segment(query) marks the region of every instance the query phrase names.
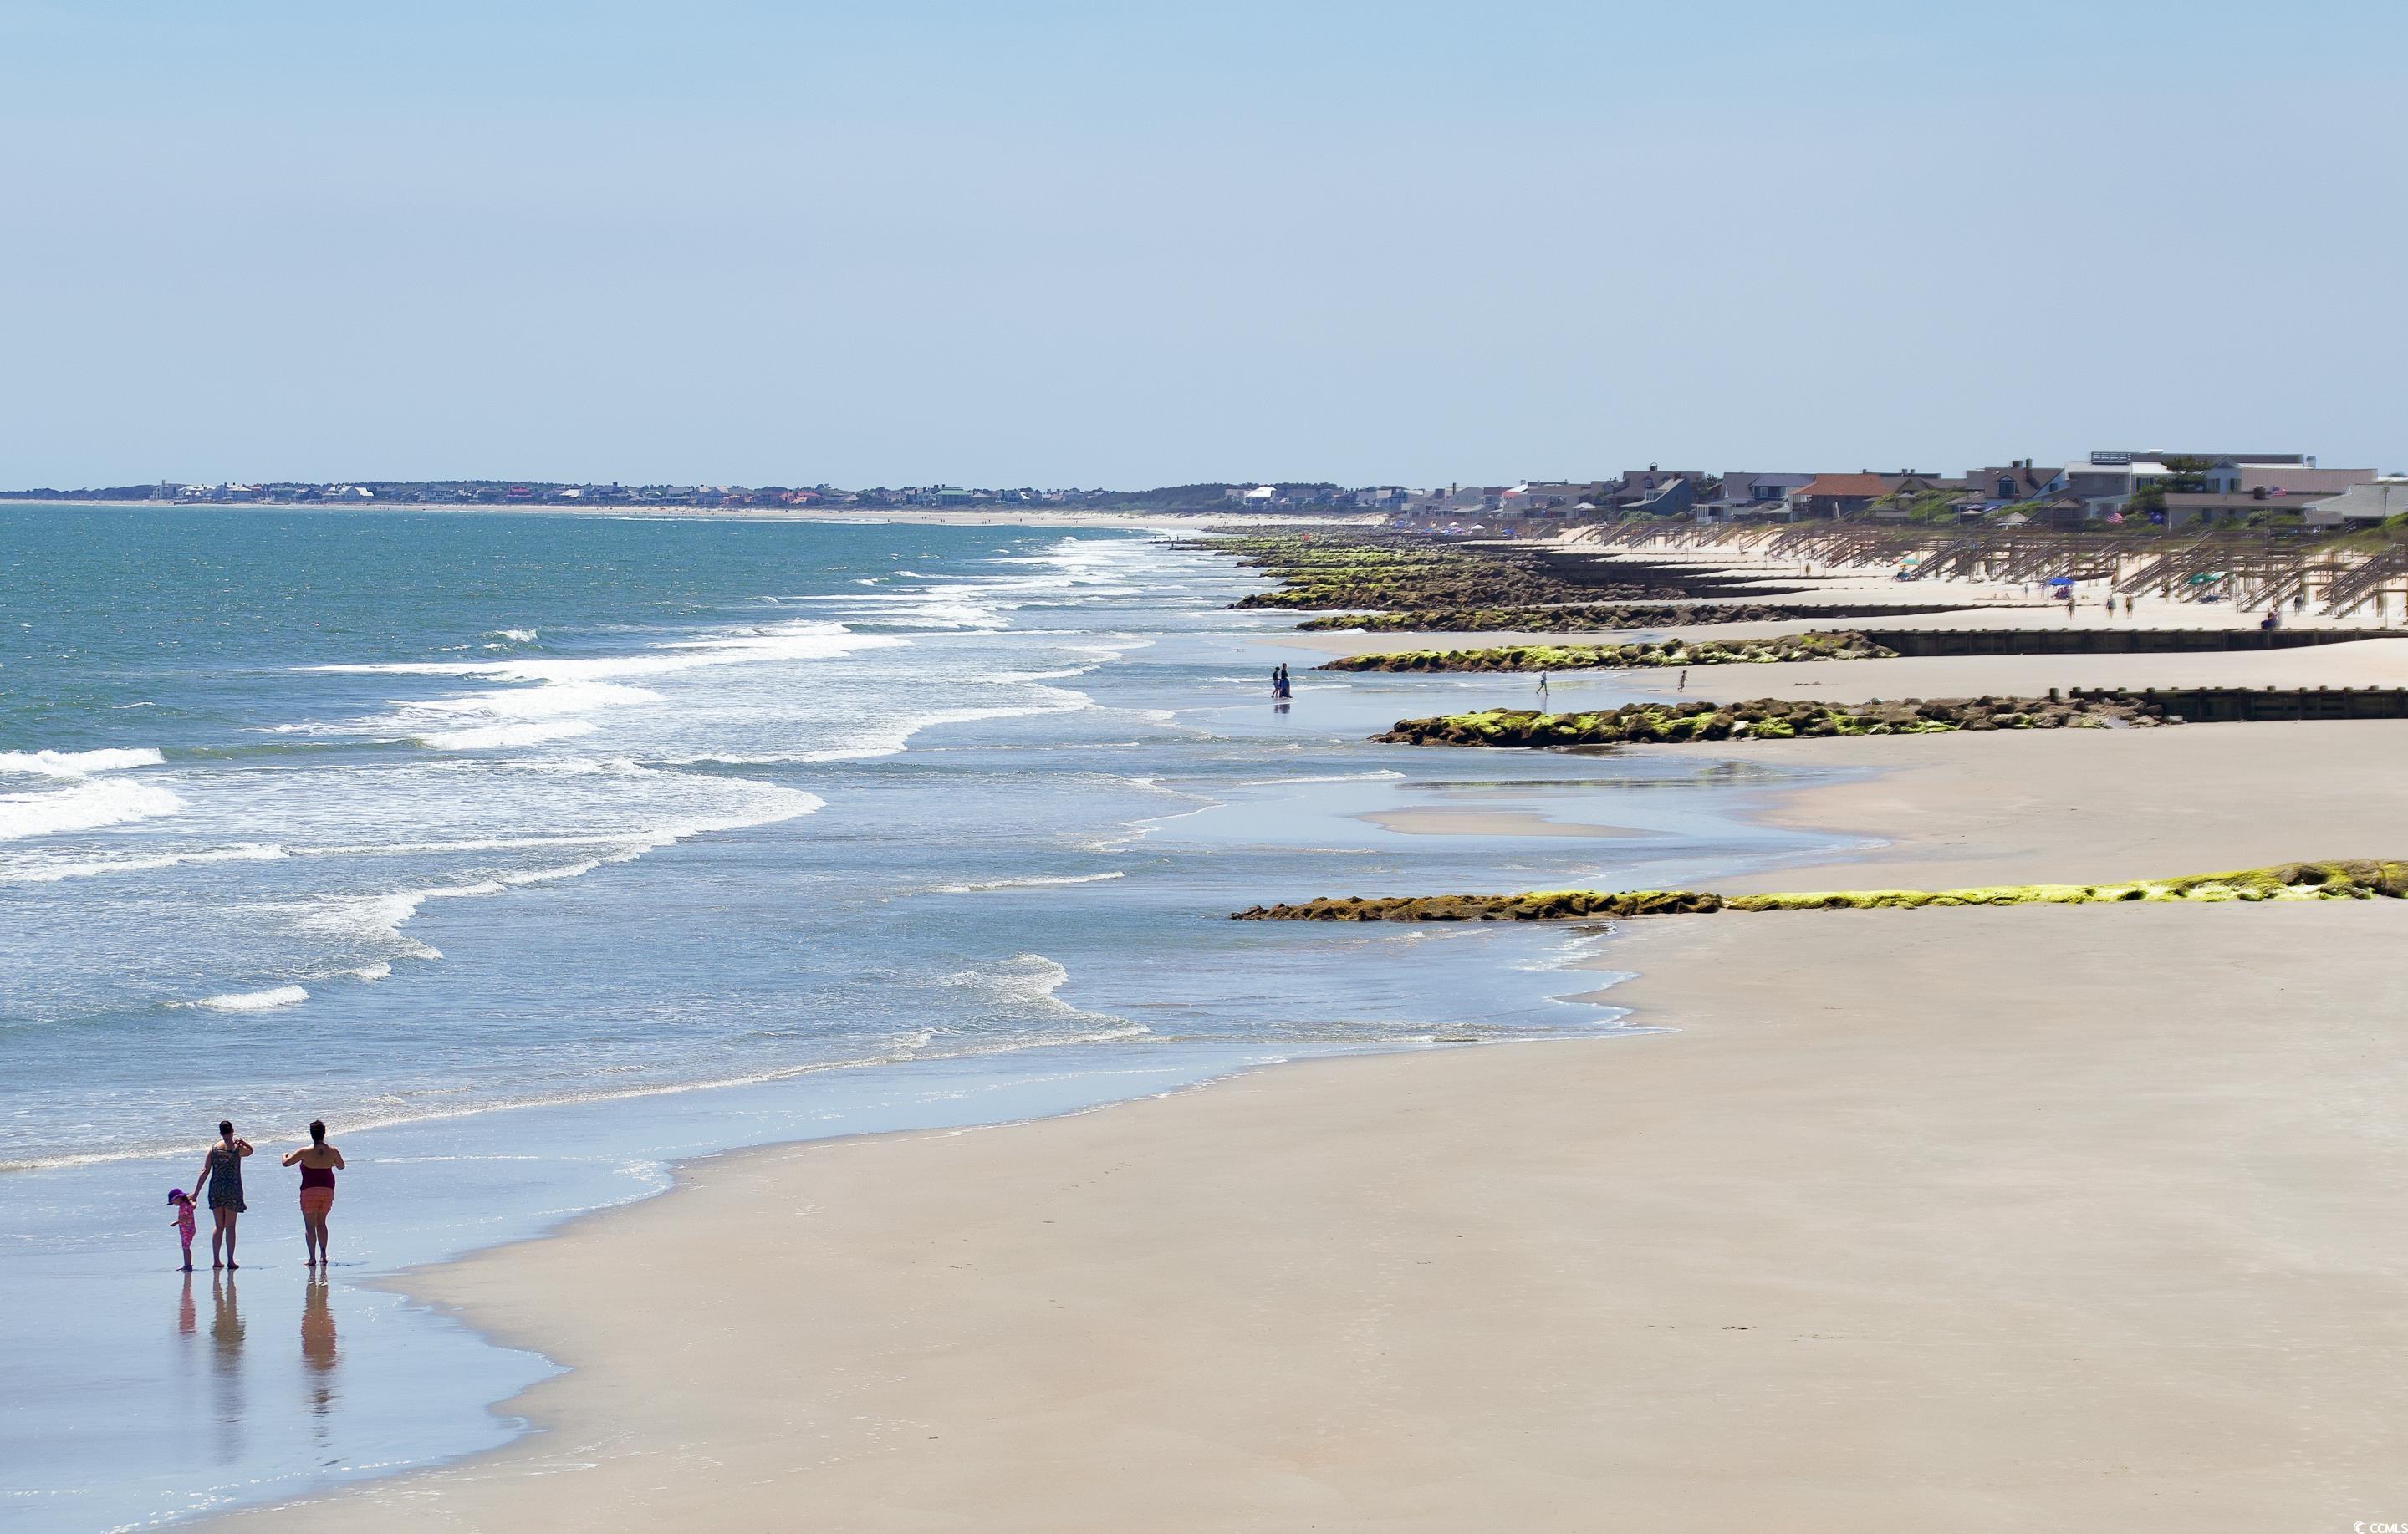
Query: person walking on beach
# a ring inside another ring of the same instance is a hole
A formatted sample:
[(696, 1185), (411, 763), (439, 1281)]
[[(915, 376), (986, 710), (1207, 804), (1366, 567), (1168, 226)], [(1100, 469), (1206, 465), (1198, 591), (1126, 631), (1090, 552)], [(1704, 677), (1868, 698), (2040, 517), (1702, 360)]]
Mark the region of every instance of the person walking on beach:
[(211, 1236), (212, 1268), (236, 1269), (236, 1225), (239, 1214), (246, 1211), (240, 1162), (254, 1153), (251, 1144), (236, 1137), (232, 1121), (222, 1121), (218, 1126), (221, 1140), (206, 1153), (196, 1187), (206, 1187), (206, 1197), (214, 1221)]
[(1685, 667), (1680, 671), (1676, 686), (1676, 692), (1684, 694), (1687, 671)]
[(1542, 670), (1540, 676), (1537, 689), (1540, 700), (1542, 705), (1547, 701), (1549, 691), (1549, 681), (1548, 674)]
[(328, 1266), (326, 1220), (335, 1198), (336, 1172), (346, 1165), (339, 1150), (326, 1142), (324, 1122), (314, 1119), (308, 1127), (312, 1143), (285, 1154), (281, 1164), (286, 1167), (300, 1166), (301, 1173), (299, 1200), (305, 1236), (306, 1267)]

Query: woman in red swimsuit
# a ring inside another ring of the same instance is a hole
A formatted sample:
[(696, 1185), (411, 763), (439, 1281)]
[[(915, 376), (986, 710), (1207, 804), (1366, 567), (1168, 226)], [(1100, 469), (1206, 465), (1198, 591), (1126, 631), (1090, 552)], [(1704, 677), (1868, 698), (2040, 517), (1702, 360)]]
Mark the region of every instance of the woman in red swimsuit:
[(335, 1198), (336, 1171), (346, 1165), (339, 1151), (326, 1142), (323, 1121), (312, 1121), (308, 1126), (312, 1142), (283, 1156), (282, 1166), (301, 1166), (300, 1203), (308, 1258), (305, 1266), (313, 1268), (328, 1261), (326, 1220)]

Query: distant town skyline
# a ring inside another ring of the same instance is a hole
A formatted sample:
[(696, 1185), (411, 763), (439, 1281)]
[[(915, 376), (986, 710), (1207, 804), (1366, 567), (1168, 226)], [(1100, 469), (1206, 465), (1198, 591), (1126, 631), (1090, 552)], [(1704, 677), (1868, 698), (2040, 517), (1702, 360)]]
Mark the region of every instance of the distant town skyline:
[(1970, 15), (1893, 4), (1689, 7), (1240, 3), (1179, 11), (1073, 5), (436, 4), (374, 14), (239, 2), (204, 13), (146, 0), (103, 9), (0, 3), (0, 179), (15, 237), (0, 244), (0, 485), (534, 475), (561, 481), (1171, 486), (1254, 466), (1286, 480), (1431, 485), (1613, 472), (1630, 462), (1726, 463), (1940, 471), (2114, 442), (2303, 444), (2330, 463), (2408, 469), (2400, 357), (2407, 334), (2408, 166), (2391, 79), (2408, 36), (2400, 7), (2324, 0), (2284, 11), (2276, 49), (2261, 11), (2226, 3), (2043, 4)]

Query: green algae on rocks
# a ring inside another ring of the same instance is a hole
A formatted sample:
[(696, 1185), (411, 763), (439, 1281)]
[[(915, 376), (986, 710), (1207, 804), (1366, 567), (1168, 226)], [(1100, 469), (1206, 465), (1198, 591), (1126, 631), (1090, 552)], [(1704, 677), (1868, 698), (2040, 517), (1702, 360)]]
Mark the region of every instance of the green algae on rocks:
[(1300, 623), (1298, 631), (1429, 632), (1594, 632), (1724, 623), (1792, 621), (1802, 615), (1788, 609), (1742, 605), (1720, 609), (1665, 604), (1583, 603), (1570, 605), (1419, 609), (1396, 611), (1325, 615)]
[(1632, 703), (1609, 710), (1562, 714), (1511, 709), (1405, 720), (1371, 739), (1385, 743), (1518, 747), (1555, 747), (1928, 733), (1971, 730), (2147, 726), (2182, 722), (2143, 697), (2130, 695), (2087, 695), (2064, 700), (1986, 696), (1960, 699), (1876, 701), (1856, 705), (1765, 698), (1735, 703)]
[(1813, 633), (1745, 639), (1693, 641), (1679, 639), (1613, 645), (1534, 645), (1457, 650), (1434, 650), (1348, 655), (1327, 663), (1320, 669), (1356, 672), (1516, 672), (1612, 668), (1638, 668), (1894, 657), (1896, 652), (1856, 632)]
[(1641, 584), (1583, 584), (1554, 574), (1531, 552), (1486, 547), (1467, 547), (1390, 535), (1332, 532), (1213, 538), (1192, 545), (1235, 555), (1240, 565), (1261, 568), (1282, 582), (1279, 590), (1251, 595), (1233, 605), (1239, 608), (1308, 609), (1393, 609), (1484, 606), (1529, 607), (1557, 603), (1657, 597), (1679, 593)]
[(2258, 868), (2116, 883), (2003, 885), (1941, 891), (1876, 890), (1729, 896), (1688, 891), (1563, 891), (1496, 896), (1464, 895), (1398, 897), (1324, 897), (1301, 903), (1257, 906), (1231, 915), (1233, 920), (1450, 922), (1557, 920), (1671, 914), (1983, 906), (2408, 898), (2408, 862), (2375, 860), (2290, 863)]

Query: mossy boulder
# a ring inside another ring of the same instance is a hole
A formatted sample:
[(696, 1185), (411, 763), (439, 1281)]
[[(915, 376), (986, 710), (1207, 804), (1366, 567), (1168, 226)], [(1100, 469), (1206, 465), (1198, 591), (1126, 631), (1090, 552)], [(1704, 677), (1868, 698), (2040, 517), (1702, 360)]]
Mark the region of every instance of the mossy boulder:
[(1677, 595), (1639, 581), (1583, 583), (1551, 572), (1535, 553), (1516, 549), (1455, 544), (1391, 533), (1326, 530), (1312, 532), (1216, 538), (1195, 544), (1236, 556), (1240, 564), (1261, 568), (1280, 581), (1278, 590), (1251, 595), (1233, 605), (1240, 608), (1309, 609), (1422, 609), (1435, 608), (1530, 608)]
[(1692, 641), (1679, 638), (1621, 645), (1538, 645), (1461, 650), (1432, 650), (1347, 656), (1326, 663), (1321, 669), (1355, 672), (1532, 672), (1606, 668), (1646, 668), (1892, 657), (1896, 653), (1856, 632), (1813, 633), (1752, 639)]
[(1782, 893), (1727, 896), (1704, 891), (1557, 891), (1517, 895), (1321, 898), (1300, 903), (1257, 906), (1232, 915), (1235, 920), (1398, 921), (1413, 922), (1555, 920), (1666, 915), (1940, 907), (2408, 898), (2408, 862), (2381, 859), (2289, 863), (2259, 868), (2103, 884), (2028, 884), (1933, 891), (1887, 890)]
[(2181, 723), (2150, 701), (2134, 695), (2085, 695), (2071, 700), (2011, 699), (1877, 700), (1858, 705), (1762, 698), (1735, 703), (1630, 703), (1612, 710), (1563, 714), (1510, 710), (1403, 720), (1372, 739), (1391, 743), (1531, 747), (1594, 746), (1731, 738), (1755, 739), (1942, 733), (1959, 730), (2135, 727)]
[(1706, 624), (1801, 621), (1826, 623), (1862, 618), (1899, 618), (1962, 609), (1970, 604), (1920, 604), (1840, 603), (1813, 607), (1746, 602), (1631, 603), (1596, 601), (1595, 588), (1583, 588), (1589, 600), (1542, 606), (1507, 606), (1491, 603), (1463, 607), (1437, 607), (1315, 617), (1297, 625), (1305, 631), (1583, 633), (1686, 627)]

